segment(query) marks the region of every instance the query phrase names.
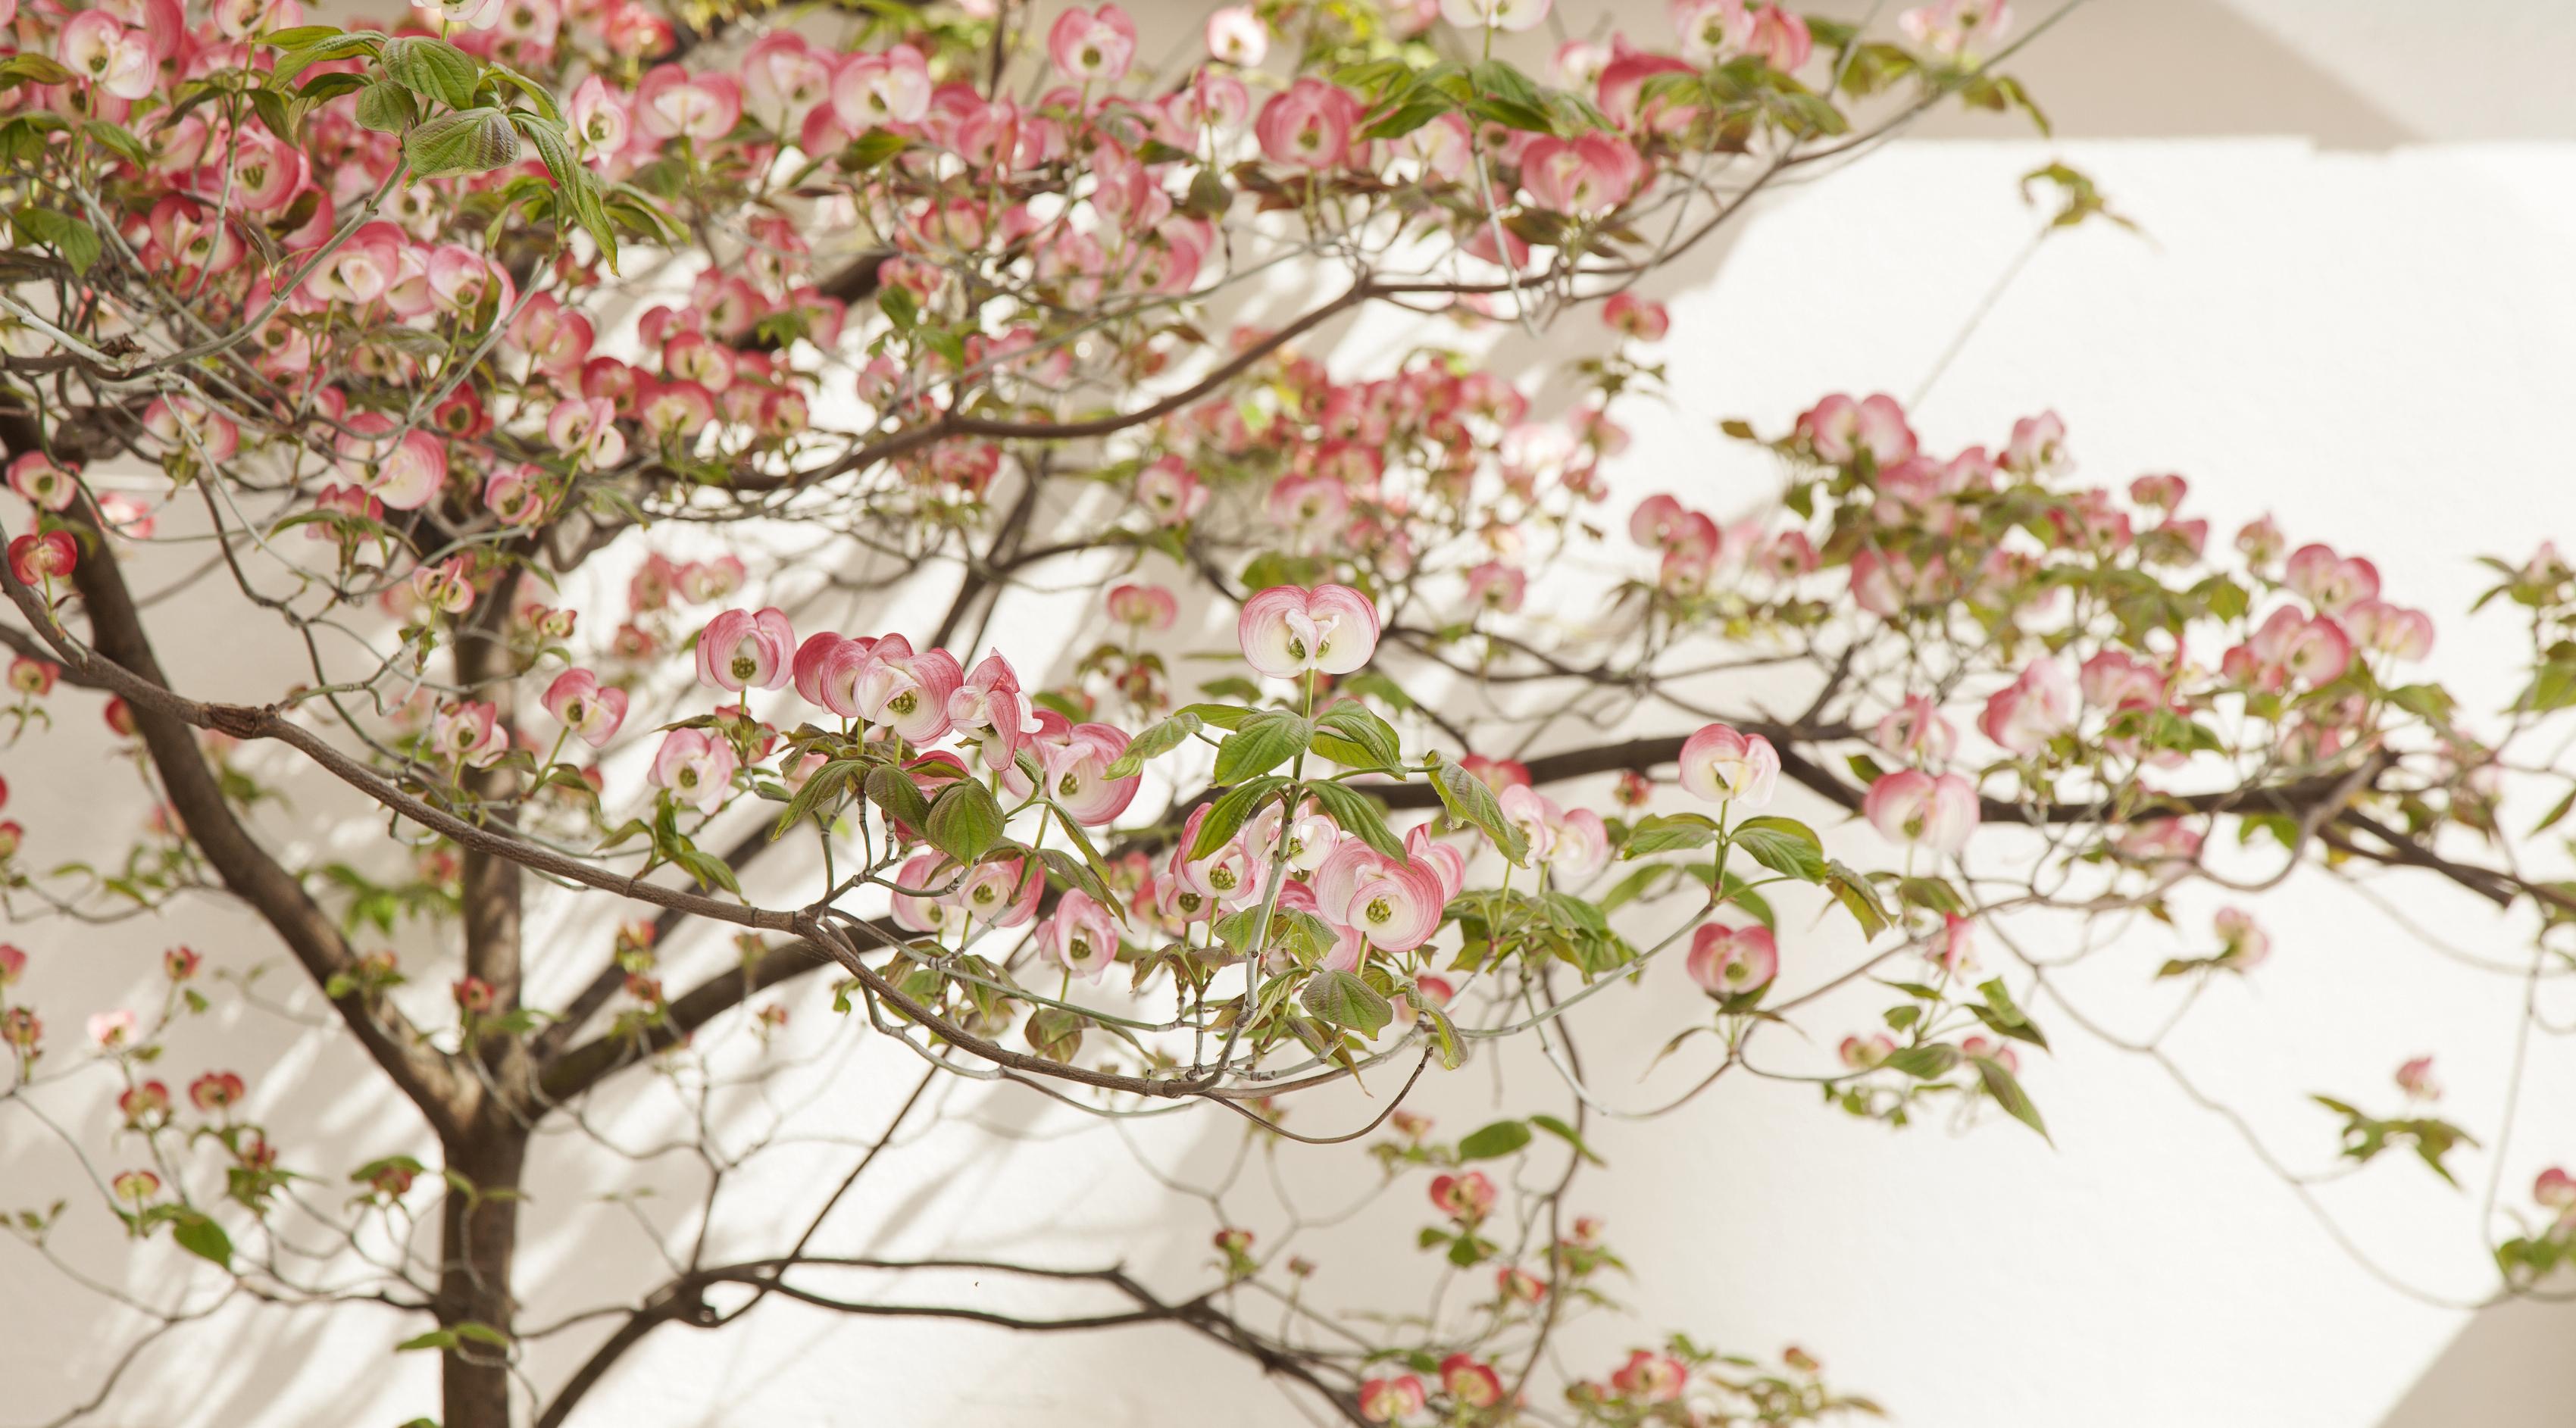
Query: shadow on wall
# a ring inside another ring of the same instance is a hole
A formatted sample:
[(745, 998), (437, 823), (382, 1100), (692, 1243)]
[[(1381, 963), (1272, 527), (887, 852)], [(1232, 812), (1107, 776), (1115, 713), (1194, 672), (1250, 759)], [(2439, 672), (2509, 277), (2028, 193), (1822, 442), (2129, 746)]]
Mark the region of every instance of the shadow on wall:
[(2472, 1422), (2483, 1428), (2562, 1428), (2569, 1420), (2568, 1404), (2576, 1402), (2576, 1354), (2568, 1350), (2576, 1340), (2576, 1304), (2516, 1300), (2478, 1311), (2377, 1428), (2449, 1428)]
[[(2329, 148), (2388, 149), (2425, 137), (2340, 77), (2219, 0), (2089, 0), (2003, 67), (2027, 85), (2061, 139), (2301, 134)], [(1944, 105), (1908, 131), (1912, 138), (1997, 138), (2002, 132), (2021, 137), (2018, 122), (1999, 130), (2000, 117)], [(2021, 33), (2056, 10), (2052, 0), (2027, 0), (2015, 6)], [(1871, 4), (1840, 0), (1817, 8), (1854, 20), (1869, 12)]]

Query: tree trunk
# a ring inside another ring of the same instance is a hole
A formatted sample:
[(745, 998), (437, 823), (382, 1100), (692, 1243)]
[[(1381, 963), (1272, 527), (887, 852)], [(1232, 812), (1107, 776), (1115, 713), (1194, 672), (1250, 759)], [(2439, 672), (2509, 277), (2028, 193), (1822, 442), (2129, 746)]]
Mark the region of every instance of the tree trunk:
[[(485, 1325), (508, 1337), (516, 1308), (510, 1288), (520, 1203), (518, 1192), (526, 1158), (527, 1138), (517, 1126), (485, 1122), (473, 1127), (447, 1149), (447, 1169), (471, 1182), (471, 1192), (452, 1184), (443, 1205), (440, 1284), (436, 1308), (440, 1326), (453, 1330), (463, 1324)], [(508, 1428), (512, 1422), (505, 1346), (468, 1338), (443, 1354), (443, 1428)]]
[[(498, 1330), (506, 1343), (465, 1341), (447, 1350), (443, 1364), (444, 1428), (511, 1428), (507, 1347), (515, 1310), (511, 1281), (528, 1135), (522, 1116), (533, 1071), (523, 1033), (487, 1024), (463, 1051), (480, 1066), (481, 1095), (470, 1120), (446, 1145), (448, 1169), (470, 1181), (470, 1190), (452, 1186), (444, 1205), (439, 1316), (443, 1327), (472, 1323)], [(492, 1006), (482, 1015), (498, 1023), (521, 1007), (523, 884), (517, 863), (469, 848), (461, 858), (460, 904), (466, 971), (489, 986)], [(503, 633), (517, 582), (516, 568), (505, 568), (481, 597), (472, 625), (458, 631), (453, 653), (460, 687), (496, 705), (496, 726), (517, 741), (511, 665)], [(475, 799), (504, 800), (516, 791), (516, 774), (466, 769), (461, 782)], [(490, 821), (506, 829), (514, 822), (506, 808), (490, 812)]]

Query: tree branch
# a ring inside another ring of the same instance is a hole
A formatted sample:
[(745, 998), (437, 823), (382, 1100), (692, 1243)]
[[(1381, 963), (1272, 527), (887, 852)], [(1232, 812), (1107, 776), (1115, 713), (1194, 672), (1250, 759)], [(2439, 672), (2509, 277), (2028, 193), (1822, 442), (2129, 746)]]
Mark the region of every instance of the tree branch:
[[(85, 491), (79, 506), (65, 513), (83, 547), (74, 575), (97, 651), (93, 656), (64, 637), (48, 642), (80, 682), (123, 694), (179, 824), (229, 890), (269, 924), (320, 990), (356, 963), (336, 923), (305, 891), (300, 881), (265, 851), (239, 821), (197, 742), (194, 727), (217, 727), (211, 720), (191, 719), (166, 690), (163, 674), (101, 522)], [(455, 1129), (469, 1114), (475, 1090), (398, 1010), (352, 989), (330, 1001), (373, 1060), (442, 1133)], [(0, 561), (0, 583), (38, 631), (55, 629), (41, 600)], [(41, 449), (30, 421), (0, 416), (0, 439), (12, 453)]]

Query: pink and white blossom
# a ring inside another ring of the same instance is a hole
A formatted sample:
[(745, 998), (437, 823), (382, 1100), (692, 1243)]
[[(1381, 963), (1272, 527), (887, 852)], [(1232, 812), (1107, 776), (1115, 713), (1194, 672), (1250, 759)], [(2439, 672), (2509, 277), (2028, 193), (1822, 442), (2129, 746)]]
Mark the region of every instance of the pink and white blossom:
[(731, 692), (784, 687), (794, 676), (795, 636), (785, 613), (773, 607), (752, 612), (733, 608), (718, 615), (701, 631), (696, 649), (696, 669), (701, 686)]
[(1685, 966), (1692, 980), (1712, 994), (1723, 997), (1746, 995), (1768, 986), (1777, 974), (1778, 958), (1775, 940), (1769, 929), (1756, 925), (1734, 928), (1712, 923), (1697, 928)]
[(1683, 744), (1679, 754), (1680, 778), (1683, 787), (1695, 796), (1710, 802), (1733, 803), (1748, 811), (1765, 807), (1773, 798), (1781, 768), (1780, 756), (1765, 735), (1744, 735), (1727, 724), (1710, 724), (1696, 731)]
[(601, 686), (595, 672), (577, 668), (566, 671), (551, 682), (540, 701), (544, 709), (570, 732), (595, 748), (605, 746), (614, 736), (626, 716), (629, 697), (624, 689)]
[(715, 813), (730, 793), (733, 776), (741, 764), (730, 741), (696, 727), (669, 730), (656, 754), (650, 781), (705, 814)]
[(1863, 816), (1887, 839), (1947, 855), (1959, 852), (1980, 821), (1981, 809), (1974, 787), (1960, 774), (1943, 774), (1937, 777), (1912, 769), (1885, 774), (1873, 783), (1863, 803)]
[(1311, 588), (1281, 586), (1268, 588), (1247, 599), (1238, 622), (1238, 637), (1245, 659), (1259, 674), (1291, 680), (1312, 671), (1330, 675), (1348, 674), (1368, 664), (1381, 633), (1376, 609), (1366, 596), (1347, 586), (1329, 584)]

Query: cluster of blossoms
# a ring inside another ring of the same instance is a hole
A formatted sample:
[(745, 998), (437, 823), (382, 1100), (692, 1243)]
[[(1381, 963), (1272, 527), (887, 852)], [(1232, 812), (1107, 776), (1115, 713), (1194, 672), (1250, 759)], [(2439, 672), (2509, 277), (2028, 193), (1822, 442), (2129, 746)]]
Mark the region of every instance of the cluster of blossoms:
[[(1665, 988), (1733, 1066), (1797, 1005), (1776, 989), (1818, 960), (1772, 901), (1801, 893), (1931, 966), (1876, 1026), (1840, 1038), (1818, 1079), (1845, 1110), (1898, 1122), (1934, 1095), (2041, 1124), (2016, 1075), (2042, 1035), (1975, 955), (1998, 905), (1967, 859), (2009, 825), (2052, 844), (2032, 899), (2151, 909), (2240, 832), (2300, 853), (2358, 798), (2382, 847), (2453, 824), (2495, 833), (2499, 764), (2407, 670), (2434, 647), (2430, 619), (2385, 599), (2373, 564), (2254, 521), (2216, 549), (2177, 475), (2084, 486), (2053, 413), (1943, 456), (1889, 396), (1828, 396), (1764, 445), (1786, 470), (1775, 512), (1733, 522), (1699, 489), (1653, 496), (1628, 513), (1614, 617), (1582, 633), (1533, 583), (1588, 542), (1670, 313), (1631, 290), (1693, 214), (1848, 126), (1842, 107), (1905, 81), (1993, 108), (2026, 101), (1979, 65), (2011, 32), (2004, 0), (1934, 0), (1900, 15), (1901, 46), (1761, 0), (1678, 0), (1662, 33), (1567, 41), (1540, 77), (1491, 57), (1493, 39), (1546, 21), (1551, 0), (1226, 7), (1167, 72), (1118, 4), (1068, 7), (1023, 36), (1000, 5), (864, 9), (829, 43), (783, 13), (678, 26), (637, 0), (450, 0), (386, 30), (310, 25), (295, 0), (114, 0), (86, 10), (0, 0), (0, 128), (26, 276), (0, 334), (41, 448), (11, 435), (9, 574), (37, 636), (91, 620), (127, 557), (202, 503), (223, 551), (277, 561), (280, 596), (227, 561), (247, 594), (307, 632), (380, 611), (393, 647), (224, 724), (345, 742), (355, 785), (425, 830), (393, 887), (354, 867), (264, 870), (349, 900), (347, 927), (465, 909), (470, 867), (497, 859), (745, 926), (739, 969), (697, 990), (725, 1006), (785, 954), (751, 929), (830, 947), (875, 1028), (930, 1056), (1082, 1081), (1104, 1098), (1268, 1094), (1414, 1054), (1455, 1067), (1477, 1037), (1558, 1020), (1557, 976)], [(1475, 1425), (1510, 1417), (1557, 1314), (1616, 1263), (1589, 1221), (1515, 1235), (1490, 1160), (1574, 1128), (1533, 1116), (1439, 1147), (1401, 1110), (1387, 1163), (1436, 1168), (1421, 1245), (1492, 1284), (1477, 1333), (1374, 1355), (1337, 1390), (1366, 1422)], [(472, 960), (401, 1007), (394, 954), (333, 947), (322, 992), (413, 1085), (486, 1087), (541, 1061), (527, 1124), (557, 1109), (555, 1076), (686, 1053), (696, 1028), (647, 923), (627, 925), (560, 1037), (619, 991), (630, 1001), (604, 1042), (566, 1049), (503, 957)], [(104, 1177), (125, 1224), (227, 1262), (168, 1142), (219, 1146), (232, 1203), (263, 1219), (286, 1175), (232, 1073), (150, 1077), (170, 1017), (202, 1007), (199, 957), (176, 948), (164, 1014), (90, 1016), (91, 1061), (123, 1078), (112, 1131), (151, 1161)], [(1555, 726), (1513, 687), (1671, 703), (1663, 657), (1707, 635), (1815, 666), (1824, 693), (1796, 720), (1721, 719), (1580, 771), (1617, 780), (1599, 809), (1487, 731), (1493, 717)], [(842, 635), (781, 607), (858, 575), (647, 554), (608, 610), (553, 582), (641, 526), (773, 520), (907, 570), (957, 559), (968, 575), (935, 637)], [(1785, 1423), (1845, 1409), (1794, 1350), (1777, 1374), (1671, 1339), (1564, 1389), (1586, 1424)], [(1533, 325), (1597, 299), (1610, 351), (1569, 361), (1562, 412), (1457, 352), (1413, 346), (1353, 377), (1292, 343), (1364, 303)], [(965, 629), (1038, 561), (1114, 554), (1105, 639), (1054, 688)], [(67, 645), (32, 643), (8, 669), (21, 733), (66, 680), (123, 687), (102, 718), (149, 784), (177, 714)], [(132, 859), (112, 886), (138, 903), (210, 884), (186, 824), (245, 816), (267, 797), (209, 737), (192, 815), (155, 803), (164, 860)], [(820, 850), (825, 886), (793, 910), (757, 908), (704, 838), (730, 814), (764, 807)], [(2575, 703), (2576, 575), (2547, 547), (2498, 589), (2534, 612), (2541, 663), (2518, 714)], [(1265, 326), (1201, 330), (1220, 292), (1293, 263), (1346, 259), (1329, 303)], [(2348, 1153), (2457, 1144), (2422, 1060), (2393, 1119), (2346, 1108)], [(1179, 696), (1168, 647), (1203, 623), (1194, 575), (1239, 606), (1237, 671)], [(2253, 973), (2272, 949), (2251, 911), (2227, 906), (2166, 976)], [(2549, 1222), (2503, 1257), (2527, 1281), (2568, 1259), (2576, 1182), (2551, 1170), (2534, 1190)], [(0, 1045), (28, 1084), (48, 1029), (12, 992), (29, 959), (0, 946)], [(1859, 819), (1864, 871), (1776, 805), (1783, 779)], [(1414, 701), (1378, 656), (1487, 682), (1473, 714)], [(358, 1167), (359, 1201), (391, 1218), (423, 1166), (399, 1156)], [(684, 256), (624, 317), (620, 250)], [(1267, 1272), (1250, 1229), (1214, 1236), (1227, 1283)], [(0, 821), (0, 893), (39, 887)], [(1683, 917), (1645, 943), (1638, 911), (1680, 891)], [(1174, 773), (1166, 811), (1134, 817), (1155, 760)], [(55, 414), (82, 386), (119, 395), (78, 421)], [(1104, 1007), (1122, 960), (1144, 1017)], [(107, 467), (119, 443), (156, 469), (141, 482)], [(663, 722), (683, 666), (701, 693)], [(1655, 812), (1667, 763), (1688, 806)], [(765, 1052), (786, 1007), (749, 1016)]]
[[(245, 1078), (229, 1070), (206, 1070), (187, 1080), (183, 1097), (174, 1094), (170, 1082), (150, 1074), (166, 1050), (166, 1037), (180, 1018), (205, 1012), (211, 1004), (196, 985), (205, 964), (201, 952), (179, 945), (162, 953), (164, 992), (161, 1008), (148, 1018), (127, 1007), (89, 1014), (83, 1026), (94, 1062), (110, 1067), (121, 1085), (112, 1102), (119, 1148), (148, 1164), (106, 1173), (109, 1187), (128, 1232), (140, 1238), (173, 1223), (205, 1223), (186, 1188), (163, 1180), (190, 1170), (193, 1154), (210, 1151), (225, 1197), (247, 1209), (260, 1212), (289, 1179), (263, 1127), (240, 1113), (249, 1091)], [(13, 1004), (11, 989), (27, 975), (32, 958), (18, 946), (0, 944), (0, 1046), (7, 1047), (22, 1086), (36, 1075), (36, 1064), (46, 1053), (44, 1022), (31, 1005)]]

